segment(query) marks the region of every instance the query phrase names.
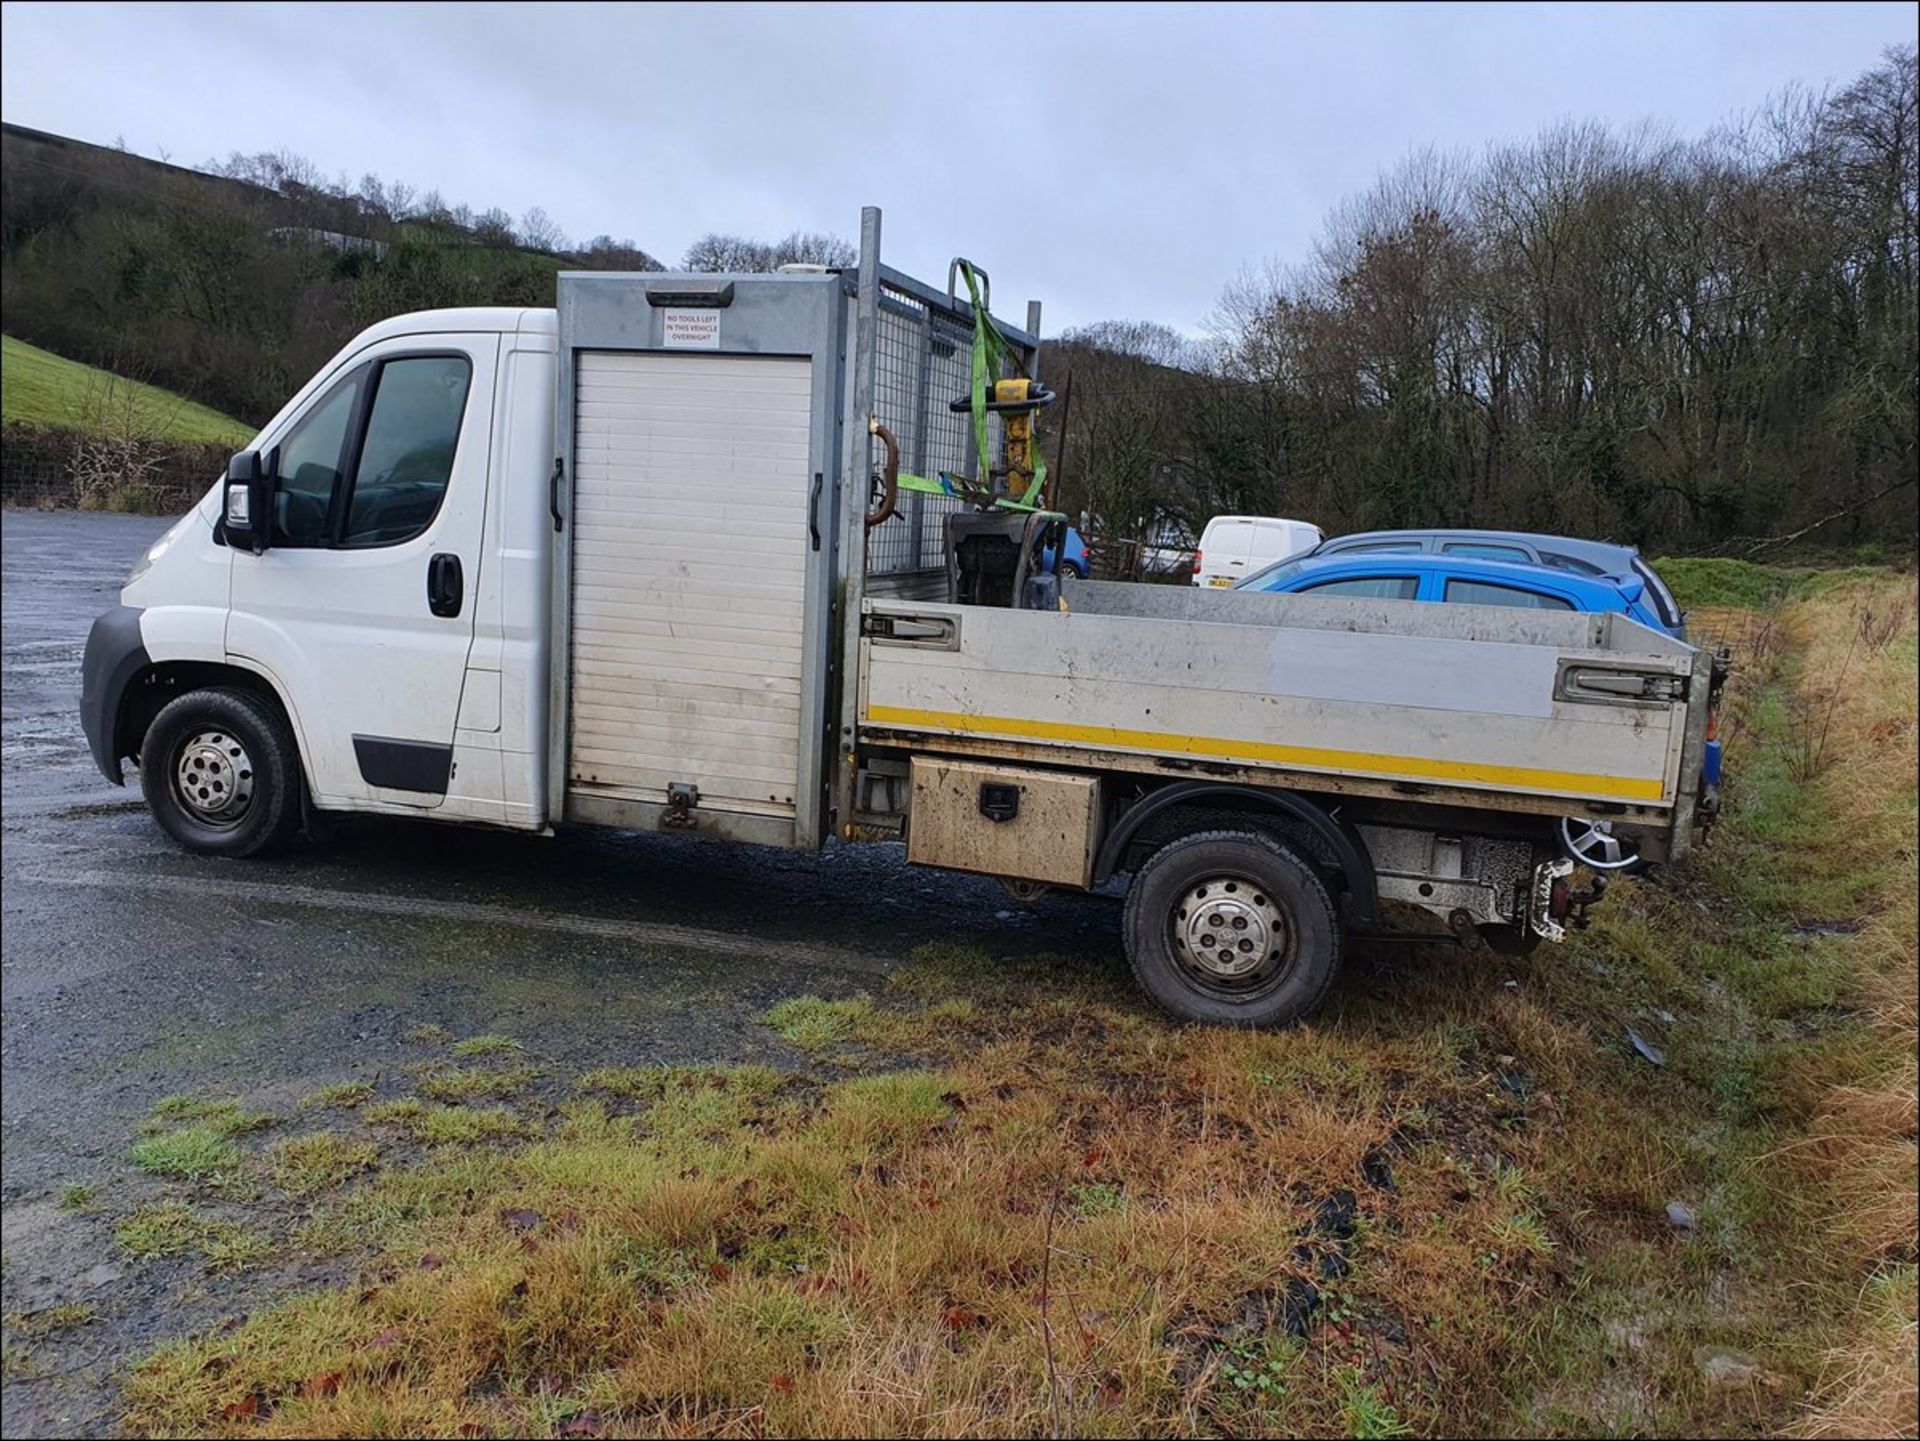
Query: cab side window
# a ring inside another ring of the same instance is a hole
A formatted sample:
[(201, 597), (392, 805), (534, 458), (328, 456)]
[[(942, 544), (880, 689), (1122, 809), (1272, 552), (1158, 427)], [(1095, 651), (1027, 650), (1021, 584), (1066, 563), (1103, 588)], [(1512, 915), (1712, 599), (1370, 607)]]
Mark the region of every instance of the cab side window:
[(342, 379), (300, 419), (276, 449), (275, 469), (278, 477), (273, 504), (273, 545), (281, 547), (310, 548), (328, 545), (331, 502), (344, 468), (347, 445), (368, 368), (362, 367)]
[(346, 375), (301, 417), (275, 449), (274, 545), (295, 548), (366, 548), (397, 544), (420, 534), (433, 522), (449, 482), (471, 377), (471, 365), (465, 356), (445, 354), (378, 359)]
[(435, 516), (450, 476), (470, 378), (470, 366), (463, 356), (433, 356), (391, 360), (382, 365), (354, 475), (341, 544), (350, 548), (397, 544), (422, 532)]

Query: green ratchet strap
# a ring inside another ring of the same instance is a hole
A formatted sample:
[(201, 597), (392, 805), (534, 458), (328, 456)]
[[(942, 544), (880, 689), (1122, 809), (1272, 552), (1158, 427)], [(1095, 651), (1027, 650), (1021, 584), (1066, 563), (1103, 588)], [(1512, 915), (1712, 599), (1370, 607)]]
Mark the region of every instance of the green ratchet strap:
[[(897, 476), (898, 488), (903, 491), (973, 502), (980, 499), (976, 488), (970, 486), (964, 477), (944, 473), (933, 479), (902, 473)], [(1033, 512), (1042, 508), (1030, 500), (1017, 500), (1011, 497), (994, 497), (982, 507), (1023, 512)]]
[[(958, 263), (968, 289), (975, 320), (971, 359), (972, 420), (979, 462), (983, 471), (991, 470), (986, 407), (991, 400), (994, 381), (999, 377), (1004, 363), (1020, 377), (1028, 379), (1026, 368), (1020, 364), (982, 303), (974, 270), (964, 258)], [(1018, 502), (1023, 508), (1032, 509), (1045, 484), (1047, 471), (1036, 435), (1032, 445), (1032, 480)]]

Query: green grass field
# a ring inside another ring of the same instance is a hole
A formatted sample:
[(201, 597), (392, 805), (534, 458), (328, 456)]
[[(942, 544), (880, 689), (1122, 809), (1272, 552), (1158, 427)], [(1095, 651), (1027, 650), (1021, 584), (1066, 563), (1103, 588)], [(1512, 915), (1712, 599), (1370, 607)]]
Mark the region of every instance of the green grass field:
[(136, 421), (142, 431), (165, 439), (239, 446), (251, 439), (254, 431), (243, 423), (165, 390), (118, 377), (97, 368), (65, 359), (6, 335), (4, 345), (4, 384), (0, 388), (0, 420), (37, 427), (81, 431), (100, 428), (103, 415), (123, 410), (130, 386)]

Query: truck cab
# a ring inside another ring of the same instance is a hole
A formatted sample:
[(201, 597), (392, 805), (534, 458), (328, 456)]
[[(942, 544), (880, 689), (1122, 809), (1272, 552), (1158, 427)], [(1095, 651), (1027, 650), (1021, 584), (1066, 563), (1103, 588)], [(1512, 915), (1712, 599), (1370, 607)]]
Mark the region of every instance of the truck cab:
[(268, 530), (258, 546), (229, 539), (218, 485), (147, 553), (89, 643), (83, 670), (83, 721), (96, 762), (115, 781), (169, 700), (219, 683), (284, 717), (297, 747), (304, 797), (254, 796), (263, 776), (235, 717), (207, 719), (166, 777), (142, 773), (147, 789), (166, 785), (155, 813), (176, 838), (203, 848), (245, 850), (288, 800), (311, 809), (435, 815), (532, 830), (546, 826), (548, 526), (541, 479), (552, 460), (556, 318), (551, 310), (490, 308), (416, 313), (379, 323), (355, 338), (275, 416), (234, 464), (270, 478)]

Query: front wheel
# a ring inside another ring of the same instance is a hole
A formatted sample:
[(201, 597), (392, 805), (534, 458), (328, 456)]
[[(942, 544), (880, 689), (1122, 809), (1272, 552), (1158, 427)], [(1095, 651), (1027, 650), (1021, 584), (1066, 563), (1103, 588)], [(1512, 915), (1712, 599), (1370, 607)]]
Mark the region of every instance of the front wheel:
[(189, 692), (166, 704), (149, 727), (141, 749), (141, 777), (145, 799), (158, 824), (178, 843), (195, 852), (233, 857), (252, 856), (283, 841), (299, 823), (300, 779), (296, 746), (284, 722), (269, 705), (243, 691), (216, 688)]
[(1298, 1019), (1319, 1006), (1338, 971), (1341, 949), (1341, 927), (1325, 884), (1310, 863), (1267, 835), (1248, 831), (1210, 831), (1187, 835), (1162, 847), (1140, 869), (1127, 896), (1123, 925), (1128, 956), (1137, 981), (1158, 1005), (1180, 1019), (1250, 1027), (1278, 1027)]

